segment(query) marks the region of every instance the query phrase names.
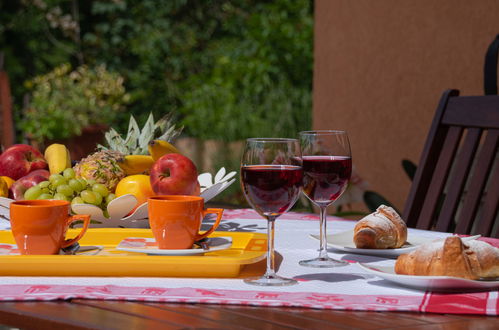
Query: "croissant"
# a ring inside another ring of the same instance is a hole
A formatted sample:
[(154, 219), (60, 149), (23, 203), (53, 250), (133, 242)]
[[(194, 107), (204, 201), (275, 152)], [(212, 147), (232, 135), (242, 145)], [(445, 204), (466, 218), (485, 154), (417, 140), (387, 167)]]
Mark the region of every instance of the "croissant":
[(395, 272), (398, 274), (432, 276), (451, 276), (474, 280), (480, 278), (495, 277), (499, 277), (499, 249), (494, 247), (483, 241), (474, 240), (463, 243), (460, 237), (456, 236), (451, 236), (442, 241), (426, 244), (411, 252), (398, 257), (395, 266)]
[(399, 248), (406, 242), (407, 236), (407, 227), (405, 223), (393, 208), (384, 205), (380, 205), (375, 212), (358, 221), (354, 229), (354, 235), (353, 239), (357, 248), (368, 249), (376, 249)]

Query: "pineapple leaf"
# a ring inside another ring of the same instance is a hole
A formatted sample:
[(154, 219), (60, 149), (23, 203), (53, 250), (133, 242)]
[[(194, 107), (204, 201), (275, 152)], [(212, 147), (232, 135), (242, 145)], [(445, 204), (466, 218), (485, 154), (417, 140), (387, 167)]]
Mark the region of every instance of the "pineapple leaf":
[(126, 153), (127, 149), (127, 148), (124, 141), (120, 135), (118, 134), (114, 136), (113, 136), (110, 141), (110, 145), (113, 145), (113, 148), (110, 149), (113, 150), (123, 153)]
[[(170, 142), (181, 133), (183, 127), (177, 128), (173, 122), (172, 113), (168, 113), (155, 123), (154, 118), (151, 112), (142, 130), (139, 127), (135, 119), (131, 114), (127, 134), (125, 140), (117, 131), (112, 128), (104, 134), (108, 146), (98, 145), (100, 150), (114, 150), (126, 155), (136, 154), (137, 155), (148, 154), (148, 143), (154, 139), (164, 140)], [(156, 134), (162, 135), (156, 138), (155, 138)]]
[(183, 128), (178, 129), (174, 126), (170, 126), (161, 136), (156, 139), (161, 140), (162, 140), (170, 142), (177, 136), (179, 135), (182, 129)]
[(142, 129), (140, 136), (138, 140), (138, 144), (139, 148), (143, 149), (147, 149), (147, 146), (150, 141), (153, 140), (154, 136), (155, 128), (154, 118), (152, 113), (150, 113), (148, 118), (143, 128)]
[(155, 125), (155, 129), (157, 129), (161, 132), (163, 132), (167, 126), (169, 122), (169, 118), (170, 116), (169, 114), (164, 116), (159, 120), (158, 121)]
[[(113, 139), (115, 136), (120, 135), (112, 128), (107, 132), (105, 134), (105, 141), (106, 141), (109, 148), (112, 149), (114, 148), (114, 145), (112, 143), (114, 142)], [(108, 148), (102, 147), (105, 149), (107, 149)]]
[(105, 150), (109, 149), (111, 150), (115, 150), (121, 152), (123, 152), (125, 148), (124, 147), (124, 142), (121, 136), (117, 131), (112, 128), (107, 132), (105, 134), (105, 139), (107, 143), (109, 148), (107, 148), (103, 146), (98, 146), (102, 149)]
[(125, 154), (129, 154), (137, 148), (137, 141), (140, 135), (140, 129), (133, 115), (130, 116), (129, 126), (126, 138), (124, 142), (124, 143), (126, 150)]
[(131, 136), (140, 134), (140, 129), (133, 115), (131, 115), (130, 118), (129, 125), (126, 138), (125, 141), (130, 139)]
[(179, 136), (183, 129), (183, 126), (177, 128), (173, 122), (173, 113), (170, 112), (159, 120), (156, 124), (158, 128), (161, 135), (161, 136), (156, 139), (163, 140), (170, 142), (178, 136)]

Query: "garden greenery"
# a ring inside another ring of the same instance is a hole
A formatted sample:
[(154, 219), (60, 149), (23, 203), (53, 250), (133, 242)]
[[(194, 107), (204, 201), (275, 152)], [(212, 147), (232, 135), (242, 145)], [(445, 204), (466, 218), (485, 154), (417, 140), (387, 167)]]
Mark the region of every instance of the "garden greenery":
[[(34, 93), (31, 101), (36, 102), (36, 89), (28, 90), (24, 82), (52, 71), (64, 63), (71, 63), (74, 68), (86, 65), (92, 69), (104, 63), (109, 73), (124, 77), (126, 92), (131, 96), (126, 112), (117, 112), (116, 116), (102, 117), (110, 125), (121, 131), (125, 130), (130, 113), (143, 123), (151, 111), (158, 118), (171, 111), (179, 122), (185, 126), (184, 132), (193, 137), (231, 141), (253, 136), (295, 136), (299, 130), (310, 129), (311, 123), (313, 0), (170, 0), (166, 1), (146, 0), (20, 0), (0, 2), (0, 49), (5, 54), (5, 67), (10, 76), (17, 114), (21, 117), (22, 99), (25, 92)], [(42, 120), (38, 128), (41, 134), (48, 134), (50, 122)], [(21, 127), (34, 135), (34, 121)], [(48, 108), (51, 101), (46, 101), (42, 107)], [(62, 107), (53, 111), (64, 112)]]
[(46, 140), (65, 139), (81, 134), (83, 128), (94, 124), (109, 123), (114, 119), (118, 112), (122, 111), (129, 97), (125, 92), (122, 77), (115, 73), (109, 73), (103, 65), (91, 70), (85, 66), (81, 66), (72, 72), (70, 64), (63, 64), (47, 74), (38, 76), (31, 81), (27, 81), (26, 85), (31, 92), (32, 97), (21, 121), (20, 126), (24, 131), (29, 133), (29, 137), (41, 144)]

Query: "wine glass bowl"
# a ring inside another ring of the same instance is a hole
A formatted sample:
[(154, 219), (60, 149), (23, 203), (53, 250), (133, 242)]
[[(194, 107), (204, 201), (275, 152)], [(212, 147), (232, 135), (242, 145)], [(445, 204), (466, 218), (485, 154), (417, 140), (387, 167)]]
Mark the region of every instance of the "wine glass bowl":
[(243, 192), (250, 206), (258, 213), (267, 220), (268, 241), (267, 258), (267, 268), (265, 274), (260, 277), (244, 279), (246, 283), (255, 285), (268, 286), (279, 286), (296, 284), (296, 280), (280, 277), (275, 273), (274, 254), (274, 228), (276, 218), (289, 210), (295, 203), (301, 191), (303, 173), (300, 160), (301, 155), (298, 140), (294, 139), (264, 138), (247, 139), (241, 163), (241, 183)]
[(243, 182), (244, 192), (247, 197), (249, 203), (261, 216), (278, 216), (289, 210), (296, 201), (300, 191), (302, 176), (302, 171), (300, 167), (287, 165), (258, 165), (254, 166), (246, 166), (241, 168), (241, 174), (243, 178)]
[(348, 263), (330, 258), (327, 254), (326, 229), (327, 224), (326, 217), (327, 207), (340, 197), (346, 189), (351, 176), (352, 166), (351, 152), (347, 134), (345, 131), (328, 130), (320, 130), (318, 131), (305, 131), (299, 133), (302, 152), (302, 163), (304, 175), (303, 180), (303, 191), (309, 200), (320, 208), (320, 240), (319, 257), (309, 260), (299, 261), (300, 265), (320, 268), (342, 266)]
[(304, 177), (303, 190), (310, 200), (317, 204), (322, 204), (329, 205), (341, 196), (345, 190), (351, 174), (351, 158), (343, 156), (303, 156), (303, 169), (306, 174)]

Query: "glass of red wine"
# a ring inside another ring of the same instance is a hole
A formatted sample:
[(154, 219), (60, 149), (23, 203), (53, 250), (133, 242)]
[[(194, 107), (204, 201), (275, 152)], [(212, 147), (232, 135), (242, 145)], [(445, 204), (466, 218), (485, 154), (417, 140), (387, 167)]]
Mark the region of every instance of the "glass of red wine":
[(327, 207), (340, 197), (346, 189), (351, 176), (352, 166), (351, 152), (348, 137), (346, 131), (330, 130), (319, 130), (315, 131), (304, 131), (299, 133), (300, 142), (302, 151), (303, 181), (303, 191), (310, 201), (320, 208), (320, 241), (319, 256), (314, 259), (300, 261), (299, 264), (303, 266), (322, 268), (344, 266), (348, 262), (333, 259), (329, 257), (327, 253), (326, 230), (327, 223), (326, 218)]
[(264, 276), (245, 279), (245, 283), (263, 286), (280, 286), (296, 284), (296, 280), (278, 276), (275, 271), (274, 245), (275, 219), (289, 210), (296, 202), (301, 191), (303, 173), (300, 159), (301, 155), (298, 139), (270, 138), (251, 138), (246, 140), (246, 144), (241, 162), (241, 183), (243, 192), (250, 206), (263, 217), (267, 220), (268, 242), (266, 271)]

